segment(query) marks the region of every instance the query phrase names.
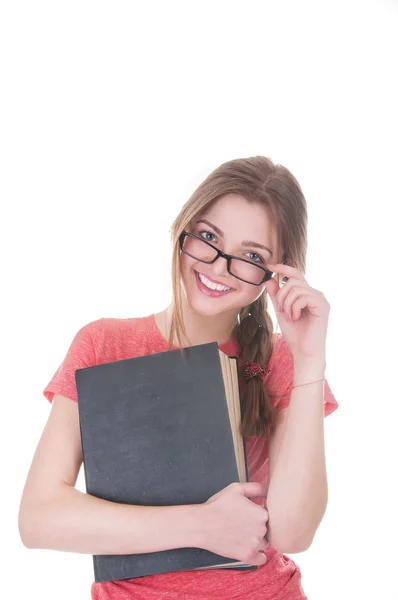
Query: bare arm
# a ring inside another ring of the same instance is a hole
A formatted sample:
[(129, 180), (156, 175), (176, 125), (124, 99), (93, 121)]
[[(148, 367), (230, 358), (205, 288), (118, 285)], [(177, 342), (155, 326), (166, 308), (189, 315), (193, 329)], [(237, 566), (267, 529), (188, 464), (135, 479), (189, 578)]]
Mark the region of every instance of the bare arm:
[[(266, 503), (269, 514), (269, 526), (268, 540), (278, 549), (282, 545), (288, 553), (302, 552), (310, 546), (316, 531), (326, 511), (328, 496), (324, 441), (324, 383), (320, 382), (310, 385), (292, 389), (289, 408), (281, 410), (284, 414), (278, 427), (275, 439), (270, 442), (269, 451), (269, 484)], [(303, 363), (295, 363), (294, 380), (300, 383), (311, 382), (324, 376), (326, 361), (322, 360)]]
[(101, 555), (144, 553), (182, 547), (199, 547), (200, 542), (201, 522), (199, 518), (200, 505), (187, 505), (163, 507), (134, 506), (115, 503), (97, 498), (64, 484), (60, 488), (58, 493), (47, 502), (29, 510), (22, 514), (20, 530), (22, 540), (27, 547)]
[(181, 547), (201, 547), (203, 526), (201, 519), (203, 504), (162, 507), (135, 506), (115, 503), (92, 496), (75, 489), (75, 485), (82, 461), (82, 453), (77, 404), (70, 399), (55, 395), (52, 409), (37, 448), (25, 485), (20, 506), (18, 523), (21, 539), (26, 547), (92, 554), (124, 554), (143, 553)]

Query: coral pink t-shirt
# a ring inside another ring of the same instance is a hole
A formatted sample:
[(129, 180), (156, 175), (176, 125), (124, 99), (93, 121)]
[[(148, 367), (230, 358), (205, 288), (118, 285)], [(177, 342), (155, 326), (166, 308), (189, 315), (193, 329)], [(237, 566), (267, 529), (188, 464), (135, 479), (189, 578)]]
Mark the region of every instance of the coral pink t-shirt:
[[(91, 600), (208, 600), (216, 598), (220, 600), (266, 600), (302, 600), (307, 598), (301, 585), (301, 571), (292, 559), (269, 545), (265, 551), (267, 562), (254, 571), (244, 571), (216, 569), (201, 571), (184, 571), (159, 574), (138, 578), (98, 583), (93, 582), (91, 588)], [(167, 342), (156, 325), (154, 314), (143, 317), (122, 319), (118, 318), (104, 318), (88, 323), (77, 332), (63, 361), (42, 393), (51, 403), (55, 393), (78, 401), (74, 374), (77, 369), (154, 353), (167, 351)], [(282, 335), (278, 333), (278, 341), (268, 364), (271, 371), (264, 383), (277, 409), (288, 407), (294, 372), (293, 356)], [(249, 480), (266, 484), (268, 476), (268, 441), (258, 437), (245, 438)], [(324, 416), (331, 414), (338, 405), (325, 379), (324, 392)], [(218, 346), (227, 356), (238, 356), (238, 348), (234, 339)], [(254, 498), (254, 502), (264, 505), (264, 499)], [(242, 356), (238, 361), (238, 367), (243, 368)], [(242, 374), (239, 381), (244, 386)]]

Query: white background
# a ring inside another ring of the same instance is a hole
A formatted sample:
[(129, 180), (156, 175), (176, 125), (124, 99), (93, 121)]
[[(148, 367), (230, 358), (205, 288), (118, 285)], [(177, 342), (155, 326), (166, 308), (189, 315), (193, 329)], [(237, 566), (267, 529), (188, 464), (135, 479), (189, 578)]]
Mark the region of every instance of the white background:
[[(200, 181), (220, 163), (233, 158), (262, 154), (288, 167), (301, 183), (309, 209), (308, 283), (324, 293), (331, 305), (327, 345), (327, 379), (341, 407), (325, 421), (329, 498), (328, 509), (309, 551), (292, 556), (302, 569), (304, 589), (310, 600), (398, 598), (396, 576), (398, 555), (395, 481), (397, 477), (396, 292), (397, 131), (398, 5), (394, 1), (275, 2), (102, 2), (27, 2), (3, 1), (0, 16), (1, 88), (1, 132), (2, 404), (2, 586), (11, 585), (6, 598), (88, 599), (93, 575), (91, 555), (25, 549), (19, 537), (17, 525), (19, 503), (29, 466), (51, 407), (41, 392), (56, 371), (78, 329), (96, 318), (144, 316), (161, 310), (170, 302), (170, 224)], [(85, 490), (82, 469), (76, 487)]]

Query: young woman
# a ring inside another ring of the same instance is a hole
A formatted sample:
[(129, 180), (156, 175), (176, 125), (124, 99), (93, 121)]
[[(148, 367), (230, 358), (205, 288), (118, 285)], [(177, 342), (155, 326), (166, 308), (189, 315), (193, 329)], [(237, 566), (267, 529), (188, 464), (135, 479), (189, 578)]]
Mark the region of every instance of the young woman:
[[(262, 156), (228, 161), (213, 171), (191, 196), (172, 225), (173, 254), (172, 261), (173, 296), (170, 305), (158, 314), (128, 319), (103, 318), (84, 325), (75, 336), (65, 358), (43, 393), (53, 405), (28, 475), (21, 502), (19, 524), (22, 541), (28, 547), (94, 554), (122, 554), (143, 553), (182, 547), (198, 547), (260, 567), (255, 571), (221, 570), (173, 572), (133, 579), (91, 584), (92, 600), (187, 600), (199, 599), (297, 600), (306, 598), (301, 584), (301, 570), (285, 553), (303, 552), (310, 546), (327, 507), (327, 481), (324, 446), (324, 417), (334, 411), (338, 405), (325, 378), (326, 361), (325, 346), (330, 305), (322, 292), (310, 286), (304, 276), (307, 246), (307, 206), (299, 183), (287, 169)], [(82, 460), (74, 370), (80, 368), (214, 341), (225, 354), (238, 356), (243, 398), (242, 429), (246, 446), (249, 482), (229, 485), (200, 505), (149, 507), (116, 504), (80, 492), (75, 486)], [(270, 297), (282, 333), (275, 333), (269, 311)]]

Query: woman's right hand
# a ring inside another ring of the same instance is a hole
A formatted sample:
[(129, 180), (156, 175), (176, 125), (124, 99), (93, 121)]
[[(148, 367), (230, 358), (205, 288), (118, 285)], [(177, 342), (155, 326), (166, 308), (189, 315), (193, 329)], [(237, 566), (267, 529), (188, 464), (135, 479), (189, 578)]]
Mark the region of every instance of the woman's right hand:
[(266, 556), (262, 552), (270, 545), (265, 537), (267, 530), (268, 510), (249, 500), (250, 497), (266, 497), (266, 487), (256, 482), (248, 482), (242, 483), (234, 482), (211, 497), (203, 504), (204, 526), (204, 539), (203, 548), (222, 556), (255, 565), (263, 565), (266, 561)]

